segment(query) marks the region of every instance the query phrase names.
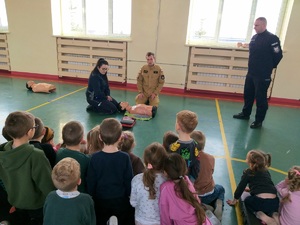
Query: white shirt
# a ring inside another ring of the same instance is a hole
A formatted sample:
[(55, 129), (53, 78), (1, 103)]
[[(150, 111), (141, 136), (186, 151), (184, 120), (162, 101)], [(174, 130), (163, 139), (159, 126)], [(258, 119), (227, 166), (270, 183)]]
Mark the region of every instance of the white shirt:
[(160, 194), (160, 185), (166, 181), (166, 180), (165, 176), (161, 173), (157, 173), (156, 176), (155, 180), (154, 185), (156, 192), (156, 194), (155, 199), (149, 199), (149, 189), (144, 186), (143, 179), (143, 173), (137, 175), (132, 179), (131, 186), (131, 191), (130, 202), (133, 207), (135, 207), (135, 220), (141, 224), (146, 225), (159, 225), (160, 223), (160, 215), (158, 202)]

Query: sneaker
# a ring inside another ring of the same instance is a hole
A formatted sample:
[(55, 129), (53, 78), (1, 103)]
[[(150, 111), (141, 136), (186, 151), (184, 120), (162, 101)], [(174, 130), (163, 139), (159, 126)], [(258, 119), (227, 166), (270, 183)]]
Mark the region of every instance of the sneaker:
[(233, 114), (233, 118), (238, 119), (248, 120), (250, 117), (251, 116), (247, 116), (242, 113), (244, 112), (239, 113), (234, 115)]
[(108, 221), (107, 224), (108, 225), (118, 225), (118, 220), (116, 216), (111, 216)]
[(216, 202), (216, 207), (214, 211), (215, 216), (221, 221), (222, 220), (223, 208), (223, 203), (221, 199), (217, 199)]
[(254, 121), (250, 126), (250, 128), (254, 129), (262, 127), (262, 122)]

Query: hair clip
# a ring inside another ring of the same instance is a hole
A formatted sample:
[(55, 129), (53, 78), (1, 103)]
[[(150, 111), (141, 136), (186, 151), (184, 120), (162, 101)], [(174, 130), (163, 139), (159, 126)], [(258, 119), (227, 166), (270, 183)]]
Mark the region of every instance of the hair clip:
[(128, 138), (128, 135), (127, 134), (123, 134), (123, 138), (126, 139)]
[(147, 169), (153, 169), (153, 168), (152, 164), (148, 163), (147, 165)]
[(295, 171), (296, 175), (300, 176), (300, 171), (299, 171), (295, 169), (294, 168), (294, 173)]
[(184, 177), (183, 176), (179, 176), (179, 179), (183, 179)]

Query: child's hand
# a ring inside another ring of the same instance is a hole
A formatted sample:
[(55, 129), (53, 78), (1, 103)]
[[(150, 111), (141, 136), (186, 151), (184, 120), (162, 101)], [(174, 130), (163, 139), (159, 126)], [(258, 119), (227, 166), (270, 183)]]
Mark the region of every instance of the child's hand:
[(249, 192), (250, 192), (250, 188), (248, 187), (247, 186), (244, 190), (244, 191)]
[(237, 200), (235, 199), (231, 200), (227, 200), (226, 203), (230, 206), (235, 206), (237, 202)]

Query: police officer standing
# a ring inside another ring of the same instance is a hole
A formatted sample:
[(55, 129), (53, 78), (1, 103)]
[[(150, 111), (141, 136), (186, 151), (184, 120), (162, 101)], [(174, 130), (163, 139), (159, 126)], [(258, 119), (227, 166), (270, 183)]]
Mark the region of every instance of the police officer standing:
[(244, 88), (244, 105), (241, 113), (233, 115), (233, 118), (240, 119), (249, 120), (254, 100), (256, 100), (256, 111), (255, 120), (250, 126), (250, 128), (260, 128), (265, 117), (268, 107), (267, 95), (267, 91), (271, 81), (271, 76), (273, 68), (276, 68), (282, 58), (282, 51), (279, 38), (275, 35), (267, 31), (267, 21), (265, 17), (260, 17), (255, 20), (254, 27), (256, 34), (252, 38), (249, 45), (248, 73), (247, 72)]
[(163, 75), (163, 71), (159, 66), (155, 64), (155, 58), (154, 53), (150, 52), (149, 51), (146, 55), (147, 65), (144, 65), (140, 70), (137, 79), (137, 87), (139, 94), (135, 97), (136, 104), (148, 104), (152, 106), (156, 106), (157, 107), (159, 103), (159, 96), (158, 96), (164, 84), (165, 80), (164, 73)]

